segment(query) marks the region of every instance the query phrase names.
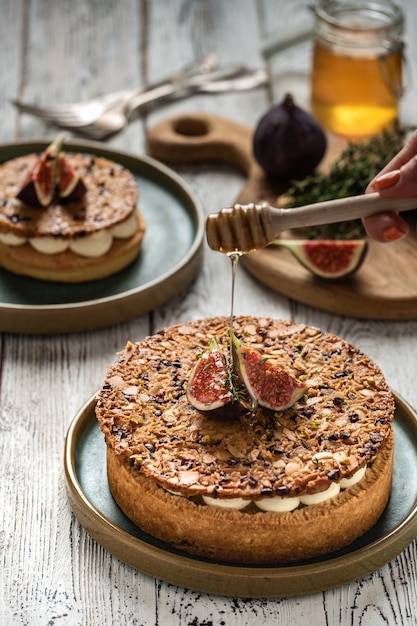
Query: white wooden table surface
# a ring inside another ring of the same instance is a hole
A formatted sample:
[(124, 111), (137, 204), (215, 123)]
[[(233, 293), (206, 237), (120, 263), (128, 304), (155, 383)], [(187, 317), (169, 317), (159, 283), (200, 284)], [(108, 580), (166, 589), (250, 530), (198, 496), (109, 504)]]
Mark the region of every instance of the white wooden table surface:
[[(0, 346), (0, 555), (0, 626), (29, 625), (108, 626), (130, 624), (153, 626), (224, 626), (262, 624), (369, 626), (417, 624), (417, 545), (415, 541), (391, 562), (365, 578), (326, 592), (292, 598), (248, 600), (205, 595), (152, 579), (111, 556), (90, 538), (69, 509), (64, 481), (63, 448), (67, 428), (79, 408), (101, 385), (106, 367), (128, 339), (136, 340), (167, 325), (200, 317), (230, 313), (230, 274), (227, 259), (206, 249), (201, 273), (189, 289), (161, 308), (139, 318), (109, 328), (73, 334), (46, 335), (2, 334)], [(16, 96), (46, 102), (80, 100), (113, 89), (129, 87), (161, 78), (207, 52), (216, 52), (221, 63), (237, 61), (259, 68), (264, 62), (259, 46), (269, 35), (283, 35), (309, 18), (306, 0), (0, 0), (0, 142), (55, 136), (56, 130), (26, 115), (19, 115), (9, 101)], [(413, 406), (417, 407), (416, 367), (417, 321), (391, 322), (355, 319), (332, 315), (289, 300), (261, 286), (241, 268), (237, 276), (236, 312), (289, 318), (334, 332), (360, 347), (381, 366), (391, 387)], [(187, 111), (213, 112), (253, 126), (268, 107), (288, 90), (294, 92), (300, 105), (308, 107), (308, 76), (311, 45), (307, 42), (270, 59), (271, 87), (236, 95), (198, 96), (154, 110), (107, 143), (112, 147), (143, 155), (145, 151), (145, 129), (169, 115)], [(244, 182), (242, 174), (229, 165), (213, 163), (175, 167), (198, 195), (207, 214), (233, 202)], [(402, 104), (402, 118), (417, 125), (417, 3), (413, 0), (402, 0), (407, 19), (408, 88)]]

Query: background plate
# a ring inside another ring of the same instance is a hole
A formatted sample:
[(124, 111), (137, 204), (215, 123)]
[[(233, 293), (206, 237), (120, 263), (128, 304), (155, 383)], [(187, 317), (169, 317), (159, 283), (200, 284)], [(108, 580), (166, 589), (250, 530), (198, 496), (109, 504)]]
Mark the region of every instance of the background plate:
[[(189, 284), (200, 267), (204, 227), (203, 211), (198, 200), (192, 191), (178, 175), (166, 166), (149, 157), (140, 157), (106, 148), (100, 143), (68, 140), (65, 144), (65, 150), (91, 153), (105, 157), (120, 163), (132, 172), (139, 186), (139, 205), (147, 223), (147, 227), (140, 255), (129, 267), (114, 275), (104, 279), (81, 284), (53, 283), (16, 275), (0, 268), (0, 331), (39, 333), (69, 332), (97, 328), (128, 320), (143, 314), (161, 305), (182, 290)], [(34, 140), (0, 146), (0, 162), (31, 152), (41, 152), (50, 141)]]
[(341, 585), (362, 577), (377, 569), (395, 557), (417, 536), (417, 415), (400, 397), (396, 396), (394, 477), (391, 496), (386, 510), (373, 528), (348, 547), (327, 557), (289, 566), (271, 567), (258, 566), (246, 567), (214, 562), (190, 556), (144, 533), (125, 516), (114, 501), (109, 490), (106, 473), (105, 442), (94, 413), (95, 403), (94, 397), (86, 403), (75, 417), (68, 431), (66, 439), (64, 461), (69, 500), (77, 518), (91, 536), (108, 551), (128, 564), (152, 576), (196, 591), (236, 597), (277, 597), (302, 595), (320, 591)]

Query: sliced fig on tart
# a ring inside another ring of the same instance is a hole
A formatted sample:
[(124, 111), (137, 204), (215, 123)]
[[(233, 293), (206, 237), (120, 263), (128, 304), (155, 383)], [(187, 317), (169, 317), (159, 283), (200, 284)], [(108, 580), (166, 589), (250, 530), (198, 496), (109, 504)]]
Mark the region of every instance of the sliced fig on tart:
[(271, 359), (252, 347), (245, 346), (233, 333), (232, 338), (233, 351), (236, 357), (234, 360), (238, 365), (240, 376), (251, 397), (261, 406), (276, 411), (282, 411), (290, 407), (303, 397), (306, 390), (306, 384), (302, 382), (280, 367)]
[(50, 205), (54, 197), (55, 193), (57, 166), (57, 159), (62, 147), (63, 136), (60, 136), (45, 149), (36, 162), (34, 166), (28, 173), (17, 196), (17, 198), (29, 206), (38, 207), (46, 207)]

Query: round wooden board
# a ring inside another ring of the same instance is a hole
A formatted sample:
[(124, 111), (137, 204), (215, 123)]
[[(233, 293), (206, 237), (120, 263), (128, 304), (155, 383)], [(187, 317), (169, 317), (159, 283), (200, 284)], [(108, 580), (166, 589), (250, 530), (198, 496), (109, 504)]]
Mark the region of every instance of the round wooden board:
[(417, 238), (414, 231), (405, 239), (388, 245), (369, 241), (369, 249), (364, 263), (352, 277), (337, 281), (328, 280), (315, 277), (294, 258), (289, 251), (279, 248), (264, 249), (243, 256), (240, 261), (249, 272), (263, 284), (297, 301), (334, 313), (358, 318), (396, 320), (417, 319), (417, 283), (413, 278), (417, 273)]
[[(276, 291), (295, 300), (330, 312), (360, 318), (401, 320), (417, 318), (417, 239), (413, 222), (408, 238), (386, 245), (369, 240), (369, 251), (361, 268), (352, 277), (337, 281), (316, 278), (295, 259), (286, 249), (264, 249), (242, 256), (241, 263), (256, 279)], [(189, 113), (167, 119), (150, 130), (148, 136), (148, 148), (151, 155), (161, 160), (174, 163), (213, 160), (221, 160), (236, 165), (247, 175), (247, 182), (234, 202), (242, 204), (257, 203), (265, 201), (276, 207), (279, 196), (285, 191), (285, 184), (273, 189), (252, 157), (252, 143), (253, 129), (239, 123), (215, 115), (200, 113)], [(320, 168), (325, 171), (346, 145), (346, 140), (332, 136), (329, 140), (329, 147)]]
[(395, 439), (394, 475), (390, 500), (384, 513), (373, 528), (345, 549), (322, 558), (289, 566), (274, 567), (258, 566), (239, 566), (200, 559), (173, 548), (143, 532), (124, 515), (111, 496), (106, 475), (106, 448), (104, 438), (95, 416), (95, 398), (91, 398), (80, 410), (71, 423), (66, 437), (64, 457), (65, 472), (69, 501), (74, 513), (81, 524), (94, 539), (109, 552), (129, 565), (153, 577), (200, 592), (233, 597), (280, 597), (306, 595), (339, 586), (368, 575), (394, 558), (414, 539), (417, 533), (417, 416), (410, 406), (395, 394), (396, 410), (394, 423)]

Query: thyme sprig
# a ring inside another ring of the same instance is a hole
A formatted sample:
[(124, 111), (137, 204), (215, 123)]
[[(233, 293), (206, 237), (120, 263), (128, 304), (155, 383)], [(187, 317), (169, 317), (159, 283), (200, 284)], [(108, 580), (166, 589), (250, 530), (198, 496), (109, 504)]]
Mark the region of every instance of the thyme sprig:
[[(333, 164), (330, 170), (327, 174), (318, 173), (296, 181), (292, 181), (289, 189), (286, 194), (286, 201), (284, 206), (293, 208), (299, 206), (339, 198), (363, 194), (370, 181), (399, 151), (404, 144), (405, 137), (409, 129), (397, 125), (358, 143), (350, 142)], [(353, 220), (332, 225), (332, 239), (355, 239), (364, 237), (364, 230), (360, 220)], [(328, 234), (328, 226), (321, 227), (317, 226), (309, 230), (305, 237), (312, 239), (323, 237), (323, 233)]]
[(228, 354), (224, 354), (225, 359), (226, 363), (226, 386), (231, 390), (233, 398), (233, 402), (237, 402), (240, 403), (245, 401), (245, 394), (244, 390), (241, 385), (239, 376), (234, 367), (232, 357)]

